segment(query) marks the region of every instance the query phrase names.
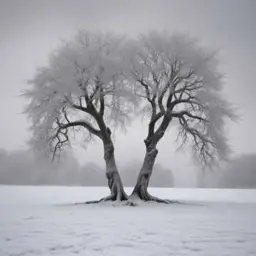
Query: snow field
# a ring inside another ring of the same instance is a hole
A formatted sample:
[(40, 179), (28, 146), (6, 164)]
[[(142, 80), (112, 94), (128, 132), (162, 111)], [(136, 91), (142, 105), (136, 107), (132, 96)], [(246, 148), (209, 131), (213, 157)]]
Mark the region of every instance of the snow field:
[(0, 186), (0, 256), (22, 256), (55, 255), (70, 256), (74, 255), (93, 256), (103, 255), (110, 256), (143, 255), (147, 256), (168, 255), (186, 255), (190, 256), (199, 255), (222, 255), (239, 256), (256, 255), (256, 191), (252, 190), (161, 189), (150, 189), (153, 194), (167, 198), (180, 200), (181, 204), (166, 205), (151, 203), (144, 203), (136, 207), (105, 203), (98, 205), (73, 204), (107, 195), (108, 190), (104, 188), (50, 187), (30, 187)]

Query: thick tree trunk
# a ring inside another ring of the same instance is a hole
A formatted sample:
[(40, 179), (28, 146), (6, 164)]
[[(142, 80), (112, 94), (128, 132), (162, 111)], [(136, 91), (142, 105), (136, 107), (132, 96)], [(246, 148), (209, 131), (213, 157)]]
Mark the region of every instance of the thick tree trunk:
[(117, 168), (114, 155), (114, 148), (113, 144), (110, 140), (109, 142), (104, 144), (104, 157), (106, 164), (106, 176), (108, 180), (108, 185), (111, 192), (111, 195), (103, 200), (110, 200), (114, 201), (116, 200), (118, 201), (127, 200), (128, 198), (124, 190), (124, 188)]
[(132, 193), (132, 196), (135, 196), (145, 201), (153, 200), (153, 198), (147, 191), (149, 183), (156, 157), (158, 153), (157, 149), (154, 147), (147, 147), (146, 151), (146, 155), (145, 155), (143, 164), (139, 174), (137, 180), (136, 184)]
[(151, 196), (147, 191), (151, 175), (152, 174), (155, 161), (158, 151), (156, 147), (158, 143), (164, 135), (165, 132), (171, 120), (169, 116), (165, 115), (161, 124), (157, 130), (158, 131), (154, 132), (154, 124), (153, 127), (151, 122), (149, 125), (149, 129), (147, 138), (144, 141), (146, 148), (146, 153), (142, 167), (138, 176), (136, 184), (132, 193), (132, 196), (138, 197), (142, 200), (147, 201), (153, 201), (163, 203), (169, 203), (169, 201), (167, 200), (160, 199), (156, 197)]

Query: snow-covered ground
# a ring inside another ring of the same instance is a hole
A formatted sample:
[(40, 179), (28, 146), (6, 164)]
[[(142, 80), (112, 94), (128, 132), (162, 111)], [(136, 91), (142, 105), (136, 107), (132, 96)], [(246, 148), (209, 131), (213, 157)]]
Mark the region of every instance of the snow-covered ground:
[(140, 255), (151, 256), (180, 255), (229, 256), (239, 256), (256, 255), (256, 190), (213, 190), (191, 189), (151, 189), (151, 193), (166, 198), (179, 200), (184, 203), (167, 205), (157, 204), (144, 204), (137, 207), (132, 207), (109, 204), (94, 205), (74, 204), (80, 202), (105, 196), (109, 191), (105, 188), (53, 187), (30, 187), (0, 186), (0, 256), (10, 255), (14, 256), (53, 255), (71, 256), (76, 255), (90, 256), (99, 255), (113, 256)]

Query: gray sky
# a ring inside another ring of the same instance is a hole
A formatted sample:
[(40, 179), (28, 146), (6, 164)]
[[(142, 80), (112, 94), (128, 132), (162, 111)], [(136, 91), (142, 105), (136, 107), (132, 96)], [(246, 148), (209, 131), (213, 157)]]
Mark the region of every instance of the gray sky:
[[(18, 97), (22, 89), (26, 88), (26, 80), (32, 77), (35, 72), (36, 67), (47, 63), (48, 54), (59, 45), (61, 39), (69, 39), (79, 28), (110, 30), (135, 35), (139, 32), (151, 29), (165, 29), (171, 31), (178, 31), (197, 36), (202, 39), (204, 43), (214, 48), (220, 49), (221, 70), (226, 74), (226, 84), (225, 93), (230, 101), (238, 107), (241, 118), (240, 122), (235, 124), (228, 124), (227, 129), (234, 154), (252, 152), (256, 153), (256, 146), (254, 132), (256, 123), (255, 106), (256, 86), (254, 80), (254, 76), (256, 64), (256, 33), (255, 29), (256, 19), (256, 1), (252, 0), (190, 0), (163, 1), (159, 0), (151, 1), (127, 1), (63, 0), (0, 0), (0, 116), (1, 120), (0, 133), (0, 146), (9, 150), (25, 148), (28, 135), (26, 117), (21, 114), (25, 100)], [(143, 140), (145, 136), (145, 131), (141, 122), (136, 122), (130, 128), (127, 134), (116, 134), (115, 138), (117, 162), (121, 164), (134, 159), (142, 159), (144, 152)], [(171, 129), (169, 133), (159, 145), (160, 153), (157, 160), (166, 167), (178, 172), (187, 171), (191, 169), (188, 157), (175, 153), (174, 134)], [(102, 151), (100, 142), (88, 147), (86, 151), (76, 150), (80, 162), (95, 161), (103, 165)]]

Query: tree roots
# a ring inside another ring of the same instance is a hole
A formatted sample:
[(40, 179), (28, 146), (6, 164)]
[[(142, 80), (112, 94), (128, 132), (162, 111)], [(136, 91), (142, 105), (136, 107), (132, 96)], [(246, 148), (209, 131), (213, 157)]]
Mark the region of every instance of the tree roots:
[(109, 201), (114, 203), (115, 204), (126, 205), (131, 206), (135, 206), (143, 202), (152, 202), (166, 204), (177, 203), (177, 202), (165, 199), (163, 199), (150, 195), (147, 190), (148, 181), (148, 177), (144, 175), (141, 176), (141, 182), (136, 186), (131, 195), (132, 196), (127, 196), (127, 195), (124, 190), (119, 176), (117, 172), (112, 172), (114, 173), (107, 173), (108, 183), (111, 193), (112, 194), (99, 200), (85, 202), (85, 204), (95, 204), (107, 202)]
[(98, 200), (88, 201), (84, 203), (86, 204), (95, 204), (103, 202), (112, 201), (114, 201), (114, 197), (110, 195), (109, 196), (102, 198)]
[(116, 197), (111, 195), (100, 199), (101, 200), (88, 201), (84, 203), (87, 204), (96, 204), (108, 202), (112, 202), (114, 204), (130, 206), (136, 206), (141, 204), (142, 203), (153, 202), (157, 203), (168, 204), (179, 203), (178, 201), (174, 201), (166, 199), (162, 199), (157, 197), (152, 196), (148, 194), (148, 196), (146, 199), (142, 199), (137, 196), (137, 195), (134, 194), (123, 200), (116, 200)]
[(153, 202), (166, 204), (170, 204), (175, 202), (176, 201), (172, 201), (167, 199), (163, 199), (156, 197), (155, 197), (151, 195), (147, 192), (143, 194), (143, 197), (141, 194), (137, 194), (136, 192), (132, 194), (132, 197), (137, 198), (137, 200), (140, 200), (146, 202)]

